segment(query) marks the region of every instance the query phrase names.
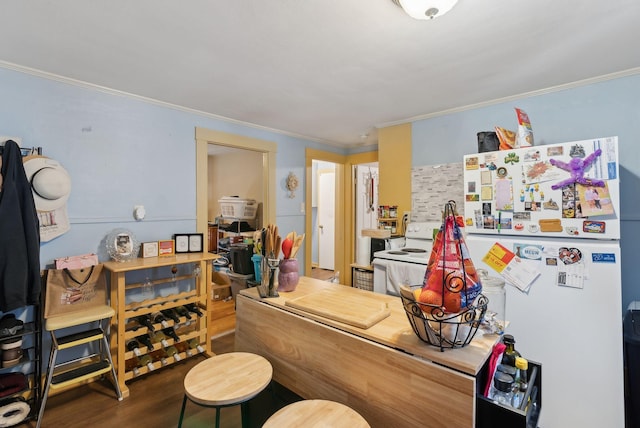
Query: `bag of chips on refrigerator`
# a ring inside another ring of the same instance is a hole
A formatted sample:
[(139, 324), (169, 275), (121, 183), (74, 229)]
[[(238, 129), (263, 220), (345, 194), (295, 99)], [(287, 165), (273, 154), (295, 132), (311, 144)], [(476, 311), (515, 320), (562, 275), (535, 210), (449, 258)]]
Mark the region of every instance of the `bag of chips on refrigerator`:
[(534, 142), (532, 129), (530, 121), (528, 115), (522, 110), (518, 108), (515, 108), (518, 120), (518, 131), (517, 136), (516, 147), (529, 147), (533, 146)]

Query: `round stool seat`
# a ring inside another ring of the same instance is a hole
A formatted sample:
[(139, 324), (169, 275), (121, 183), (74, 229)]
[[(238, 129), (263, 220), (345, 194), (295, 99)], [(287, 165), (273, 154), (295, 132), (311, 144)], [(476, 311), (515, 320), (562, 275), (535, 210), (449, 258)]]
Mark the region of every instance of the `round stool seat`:
[(216, 355), (201, 362), (189, 370), (184, 380), (185, 393), (192, 402), (207, 406), (223, 406), (235, 404), (239, 404), (252, 398), (262, 391), (270, 383), (273, 371), (270, 363), (264, 358), (255, 354), (239, 352), (234, 352)]
[(300, 427), (311, 428), (329, 427), (336, 428), (369, 428), (370, 426), (362, 416), (352, 409), (347, 406), (336, 402), (324, 400), (303, 400), (291, 404), (281, 409), (270, 417), (263, 426), (263, 428), (296, 428)]

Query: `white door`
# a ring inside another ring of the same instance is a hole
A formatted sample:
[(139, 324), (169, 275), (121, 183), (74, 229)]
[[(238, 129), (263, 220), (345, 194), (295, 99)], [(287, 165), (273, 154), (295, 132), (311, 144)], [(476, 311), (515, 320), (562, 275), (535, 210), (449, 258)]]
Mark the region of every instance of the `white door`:
[(335, 264), (334, 254), (335, 248), (334, 240), (335, 226), (335, 171), (331, 170), (320, 170), (318, 173), (318, 235), (318, 267), (322, 269), (334, 270)]

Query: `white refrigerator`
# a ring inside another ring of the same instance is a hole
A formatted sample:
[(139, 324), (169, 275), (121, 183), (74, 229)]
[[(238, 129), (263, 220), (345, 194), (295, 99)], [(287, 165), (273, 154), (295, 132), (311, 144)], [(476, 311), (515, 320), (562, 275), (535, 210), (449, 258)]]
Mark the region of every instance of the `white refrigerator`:
[[(517, 349), (524, 357), (542, 364), (542, 408), (539, 424), (540, 428), (589, 427), (624, 427), (624, 392), (619, 205), (619, 179), (617, 137), (581, 141), (464, 156), (465, 216), (468, 248), (476, 268), (485, 268), (491, 276), (506, 279), (506, 332), (515, 336)], [(570, 170), (569, 166), (581, 165), (580, 171)], [(593, 187), (600, 191), (596, 195), (589, 191)]]

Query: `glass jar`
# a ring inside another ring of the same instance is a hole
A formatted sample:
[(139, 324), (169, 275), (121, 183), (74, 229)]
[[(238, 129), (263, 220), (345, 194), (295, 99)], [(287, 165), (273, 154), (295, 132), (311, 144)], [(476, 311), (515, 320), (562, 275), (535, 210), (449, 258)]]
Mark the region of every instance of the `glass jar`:
[(501, 404), (507, 406), (511, 406), (513, 397), (513, 391), (514, 378), (506, 373), (500, 372), (496, 372), (494, 378), (494, 385), (493, 383), (491, 398)]
[(485, 321), (483, 325), (484, 330), (491, 334), (502, 334), (505, 328), (506, 298), (505, 282), (502, 278), (490, 277), (485, 269), (477, 269), (482, 286), (483, 293), (488, 299), (487, 311), (485, 314)]

